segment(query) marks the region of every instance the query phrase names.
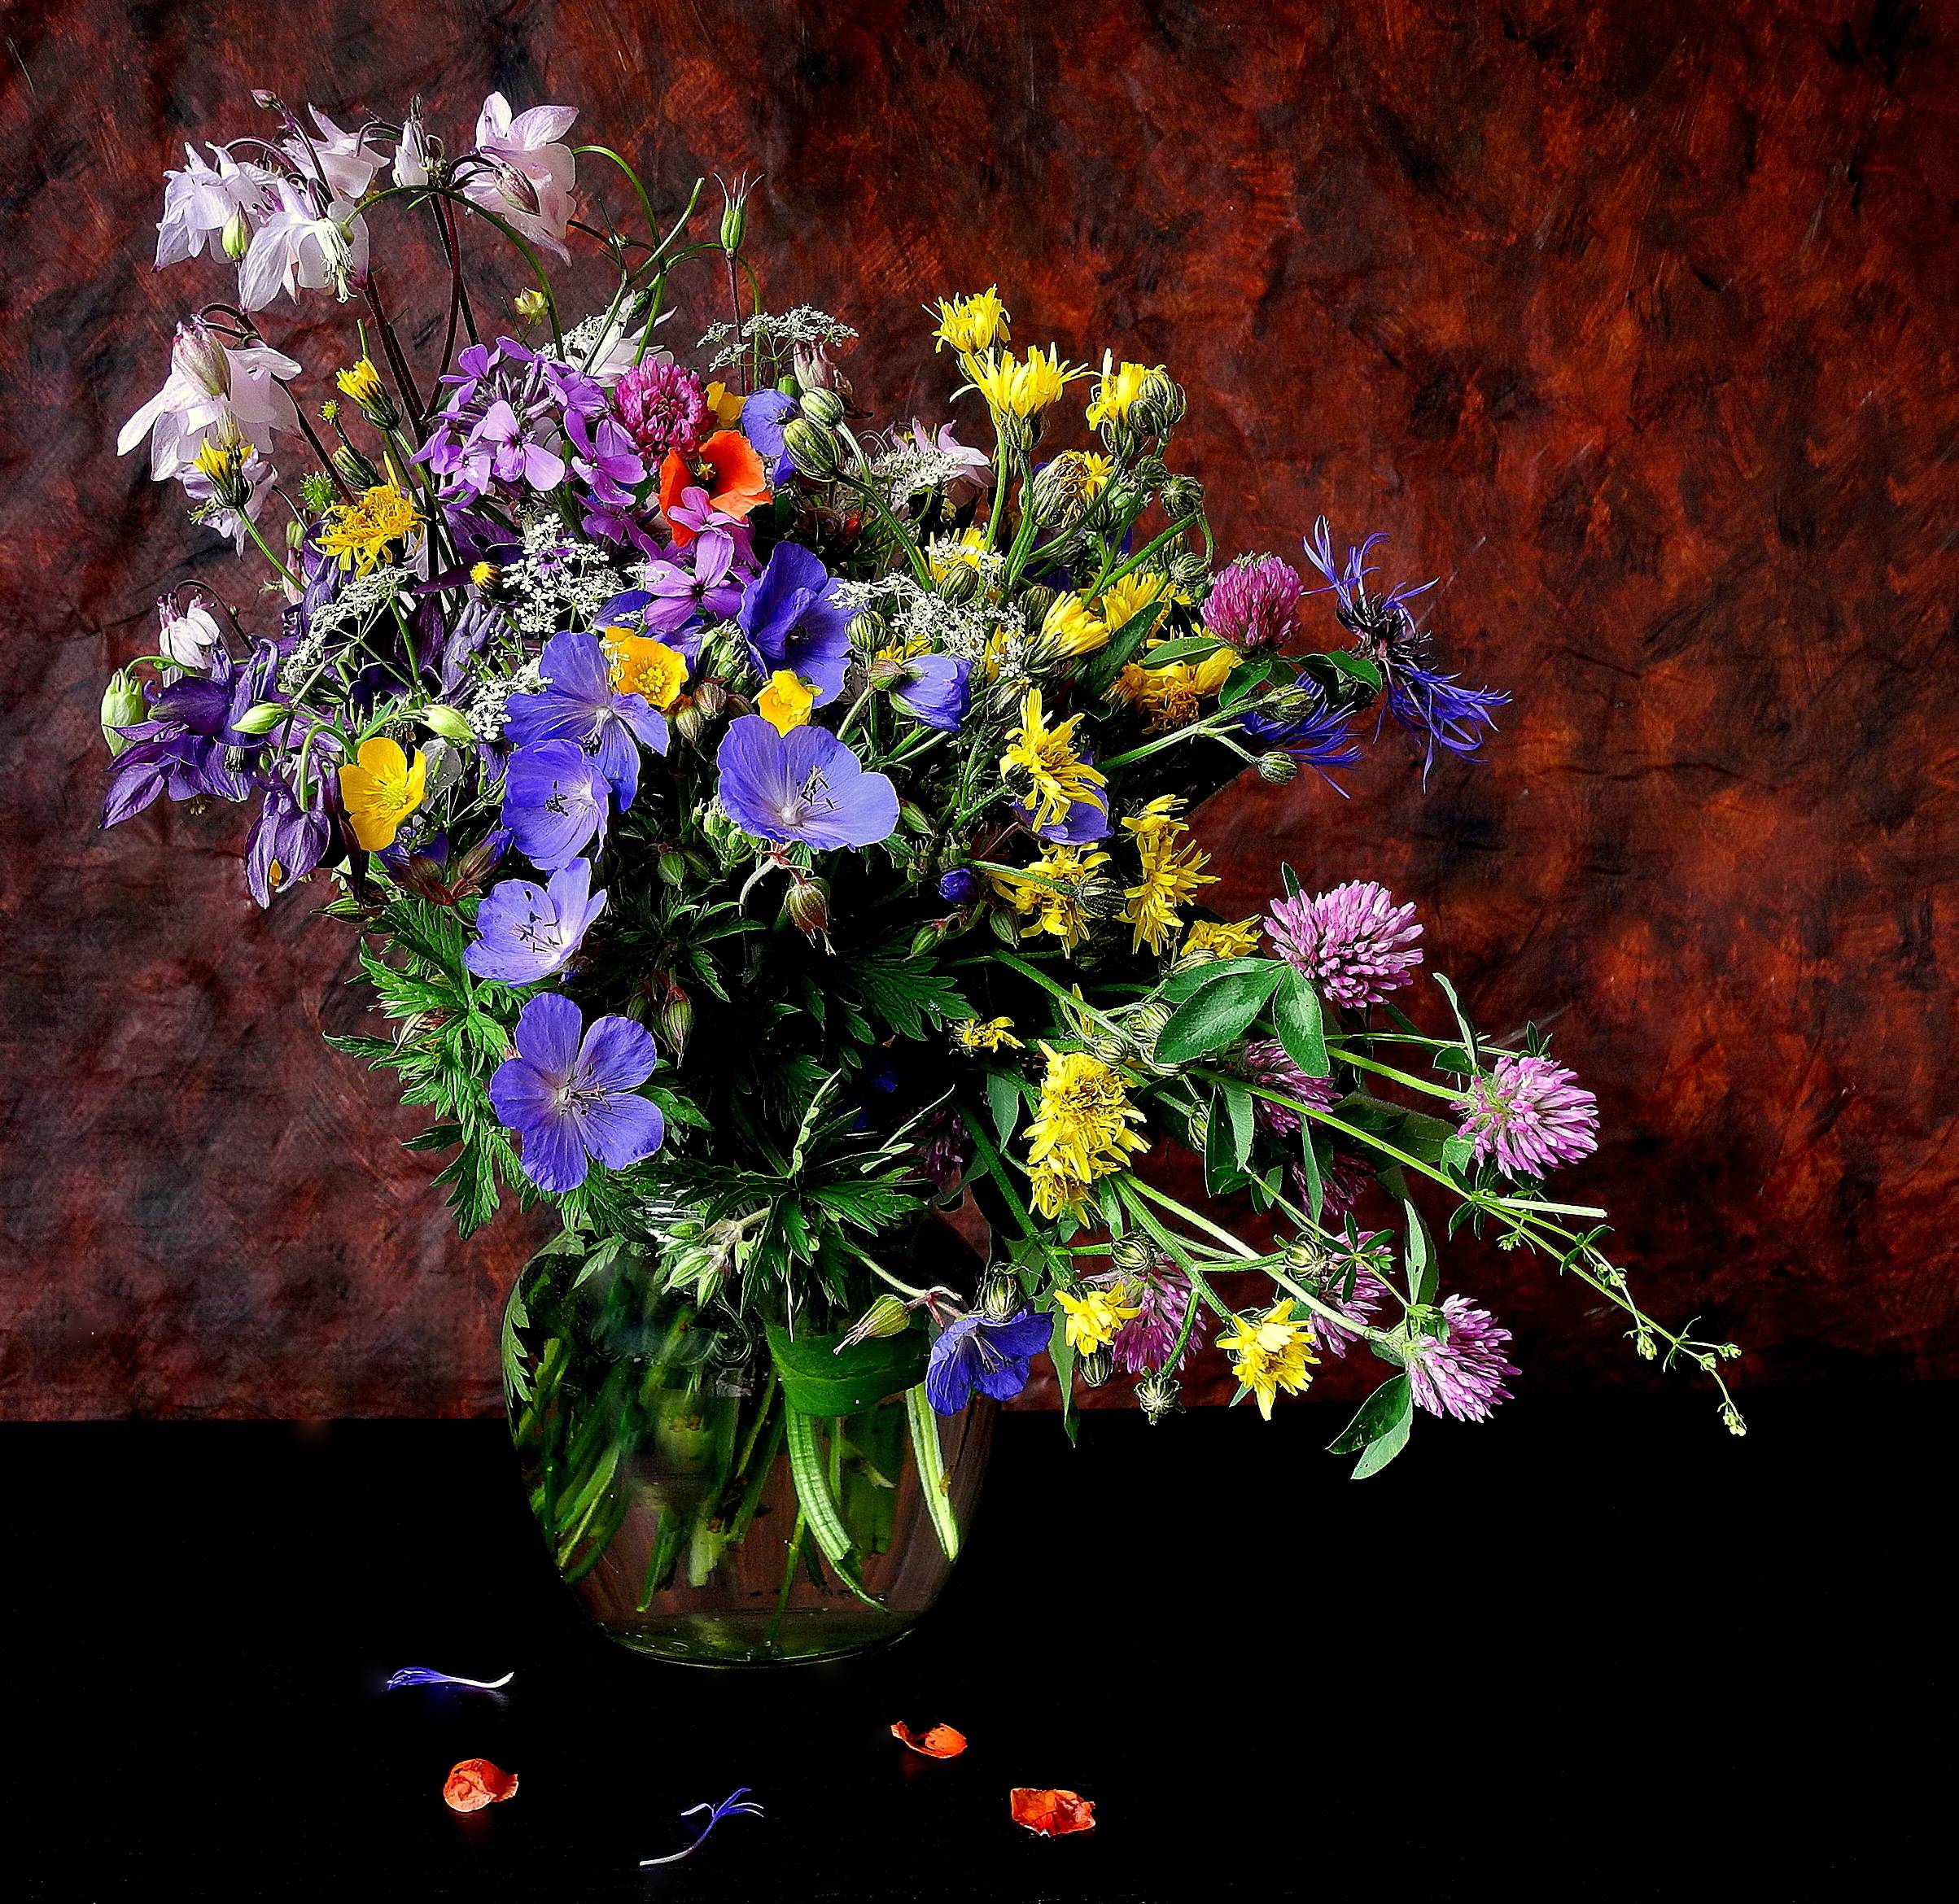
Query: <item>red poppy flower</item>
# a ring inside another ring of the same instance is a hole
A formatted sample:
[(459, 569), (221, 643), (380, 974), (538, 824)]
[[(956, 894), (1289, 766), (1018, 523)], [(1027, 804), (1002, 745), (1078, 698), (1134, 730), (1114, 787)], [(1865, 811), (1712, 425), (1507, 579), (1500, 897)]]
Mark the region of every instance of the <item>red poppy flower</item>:
[(890, 1726), (892, 1735), (912, 1750), (934, 1758), (948, 1758), (958, 1756), (967, 1749), (966, 1737), (951, 1726), (942, 1723), (935, 1725), (921, 1735), (915, 1735), (907, 1723), (900, 1721)]
[(443, 1796), (449, 1808), (459, 1813), (471, 1813), (514, 1797), (518, 1785), (518, 1775), (504, 1771), (488, 1759), (477, 1758), (460, 1762), (452, 1769), (444, 1784)]
[(1094, 1802), (1066, 1789), (1036, 1789), (1017, 1788), (1010, 1792), (1010, 1806), (1012, 1819), (1039, 1836), (1055, 1836), (1094, 1828)]
[(771, 494), (761, 458), (746, 438), (736, 430), (721, 430), (708, 437), (690, 457), (670, 451), (661, 467), (659, 499), (676, 545), (685, 547), (695, 539), (695, 530), (674, 519), (674, 512), (689, 487), (698, 487), (707, 491), (712, 508), (743, 520)]

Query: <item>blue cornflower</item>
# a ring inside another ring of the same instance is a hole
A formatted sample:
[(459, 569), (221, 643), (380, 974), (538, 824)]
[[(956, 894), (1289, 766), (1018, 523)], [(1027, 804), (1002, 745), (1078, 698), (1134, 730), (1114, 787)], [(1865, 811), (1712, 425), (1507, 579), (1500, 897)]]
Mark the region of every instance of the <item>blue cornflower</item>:
[(976, 1391), (1002, 1401), (1020, 1392), (1029, 1379), (1030, 1359), (1048, 1346), (1052, 1324), (1049, 1316), (1025, 1309), (999, 1320), (977, 1312), (958, 1317), (942, 1332), (930, 1351), (925, 1384), (929, 1404), (941, 1414), (957, 1413)]
[(513, 694), (507, 702), (508, 732), (520, 749), (540, 742), (570, 740), (594, 755), (623, 811), (630, 807), (637, 792), (640, 744), (664, 755), (668, 747), (667, 721), (641, 694), (615, 692), (601, 640), (593, 634), (567, 631), (553, 635), (543, 648), (538, 665), (546, 686), (536, 693)]
[(1301, 679), (1297, 686), (1312, 695), (1311, 703), (1302, 712), (1289, 718), (1250, 709), (1240, 717), (1240, 728), (1251, 745), (1265, 750), (1282, 752), (1315, 769), (1340, 792), (1325, 770), (1355, 765), (1362, 758), (1362, 751), (1348, 729), (1346, 715), (1328, 705), (1314, 685)]

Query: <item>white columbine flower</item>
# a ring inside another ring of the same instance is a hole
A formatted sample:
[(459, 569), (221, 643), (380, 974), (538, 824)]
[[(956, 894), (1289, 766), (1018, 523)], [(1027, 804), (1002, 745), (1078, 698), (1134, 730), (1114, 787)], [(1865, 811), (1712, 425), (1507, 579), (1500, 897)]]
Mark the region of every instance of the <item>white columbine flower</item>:
[(345, 132), (314, 107), (308, 107), (317, 130), (313, 135), (289, 137), (281, 145), (305, 178), (322, 178), (335, 196), (358, 200), (385, 162), (384, 153), (369, 145), (366, 132)]
[(208, 670), (212, 653), (222, 641), (222, 634), (214, 617), (201, 601), (195, 601), (188, 609), (179, 614), (173, 600), (167, 596), (158, 600), (160, 625), (160, 651), (178, 666), (201, 674)]
[(330, 288), (343, 301), (352, 282), (365, 276), (368, 251), (367, 229), (352, 198), (336, 195), (323, 217), (315, 211), (308, 193), (289, 181), (279, 181), (278, 207), (255, 234), (240, 271), (240, 303), (247, 312), (263, 308), (282, 290), (296, 302), (299, 290)]
[(207, 251), (214, 258), (223, 255), (223, 229), (236, 213), (252, 221), (269, 213), (275, 202), (273, 175), (262, 166), (236, 164), (221, 147), (211, 146), (216, 167), (206, 165), (187, 144), (184, 170), (166, 170), (164, 216), (159, 222), (155, 265), (160, 269)]
[(270, 452), (274, 430), (299, 428), (295, 406), (282, 382), (299, 374), (302, 365), (269, 347), (256, 343), (233, 347), (222, 344), (208, 328), (195, 320), (179, 326), (173, 348), (171, 371), (162, 389), (125, 422), (118, 438), (118, 454), (125, 454), (150, 435), (153, 480), (165, 481), (190, 468), (199, 451), (227, 419), (259, 450)]
[[(486, 99), (476, 128), (476, 151), (494, 164), (470, 166), (462, 185), (465, 195), (502, 218), (532, 242), (543, 244), (569, 261), (571, 255), (564, 240), (571, 210), (570, 191), (575, 179), (575, 161), (570, 147), (558, 142), (577, 117), (577, 109), (558, 106), (536, 107), (513, 117), (506, 97), (495, 92)], [(500, 173), (499, 167), (519, 176), (522, 186)]]

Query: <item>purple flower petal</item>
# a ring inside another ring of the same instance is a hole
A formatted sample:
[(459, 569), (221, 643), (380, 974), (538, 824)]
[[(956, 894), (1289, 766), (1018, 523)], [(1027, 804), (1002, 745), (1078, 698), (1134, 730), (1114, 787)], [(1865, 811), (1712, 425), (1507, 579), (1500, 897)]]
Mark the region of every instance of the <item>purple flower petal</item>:
[(584, 1037), (577, 1066), (579, 1086), (610, 1093), (629, 1091), (645, 1083), (658, 1064), (657, 1046), (651, 1033), (636, 1021), (614, 1014), (597, 1019)]
[(553, 1080), (561, 1083), (571, 1079), (579, 1059), (582, 1015), (576, 1004), (560, 993), (546, 992), (528, 1001), (520, 1015), (514, 1038), (518, 1056)]

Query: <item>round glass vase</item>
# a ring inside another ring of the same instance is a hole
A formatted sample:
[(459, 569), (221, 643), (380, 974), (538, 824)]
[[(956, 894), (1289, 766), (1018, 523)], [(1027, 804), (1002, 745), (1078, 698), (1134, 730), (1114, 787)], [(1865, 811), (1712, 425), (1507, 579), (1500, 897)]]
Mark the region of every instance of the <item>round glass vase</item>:
[(916, 1623), (943, 1588), (977, 1500), (990, 1437), (994, 1404), (978, 1398), (957, 1417), (936, 1416), (922, 1392), (923, 1326), (836, 1353), (837, 1338), (771, 1334), (775, 1351), (709, 1308), (664, 1289), (655, 1264), (627, 1248), (536, 1258), (519, 1279), (505, 1325), (509, 1422), (530, 1502), (558, 1572), (602, 1631), (634, 1652), (694, 1666), (764, 1666), (829, 1660), (889, 1644)]

